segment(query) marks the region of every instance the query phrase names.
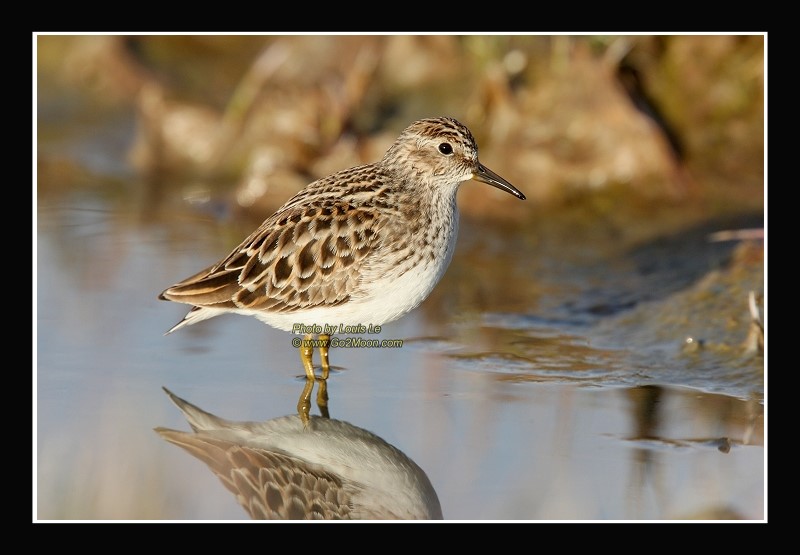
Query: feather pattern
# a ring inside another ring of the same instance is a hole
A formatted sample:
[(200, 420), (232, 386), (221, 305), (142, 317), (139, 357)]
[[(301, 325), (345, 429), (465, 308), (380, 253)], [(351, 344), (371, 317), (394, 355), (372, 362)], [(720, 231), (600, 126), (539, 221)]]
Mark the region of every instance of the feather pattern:
[(298, 192), (223, 259), (212, 266), (166, 289), (159, 298), (193, 305), (194, 309), (170, 331), (228, 311), (252, 315), (280, 329), (292, 330), (293, 323), (310, 319), (319, 324), (335, 320), (349, 325), (369, 320), (377, 325), (396, 319), (421, 303), (442, 276), (452, 256), (458, 227), (458, 214), (455, 199), (459, 183), (474, 178), (524, 198), (521, 192), (479, 163), (474, 138), (466, 127), (450, 117), (416, 121), (402, 133), (379, 162), (343, 170), (318, 180)]

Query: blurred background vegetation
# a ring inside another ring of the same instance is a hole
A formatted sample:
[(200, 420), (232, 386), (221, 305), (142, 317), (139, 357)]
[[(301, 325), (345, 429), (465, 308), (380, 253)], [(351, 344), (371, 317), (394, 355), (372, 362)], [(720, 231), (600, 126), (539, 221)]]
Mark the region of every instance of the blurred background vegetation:
[(764, 35), (594, 36), (487, 35), (253, 36), (221, 35), (53, 36), (38, 36), (39, 186), (43, 191), (57, 182), (54, 173), (82, 170), (42, 145), (58, 137), (59, 129), (117, 116), (133, 123), (123, 144), (125, 168), (158, 185), (177, 184), (186, 194), (217, 197), (231, 209), (262, 219), (310, 180), (348, 166), (376, 161), (402, 128), (419, 117), (450, 115), (469, 125), (479, 142), (482, 161), (523, 190), (532, 202), (521, 203), (481, 187), (462, 187), (460, 206), (465, 217), (527, 222), (542, 213), (576, 204), (612, 218), (644, 222), (653, 211), (673, 206), (699, 217), (764, 208)]

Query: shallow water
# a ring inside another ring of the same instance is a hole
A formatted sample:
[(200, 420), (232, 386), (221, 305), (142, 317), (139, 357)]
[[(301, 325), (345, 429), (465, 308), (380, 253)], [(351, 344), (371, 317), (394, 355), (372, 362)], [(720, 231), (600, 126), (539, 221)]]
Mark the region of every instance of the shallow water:
[[(378, 338), (405, 340), (402, 349), (332, 349), (330, 416), (371, 431), (409, 455), (429, 475), (447, 519), (603, 519), (764, 518), (764, 358), (721, 357), (717, 351), (685, 353), (683, 341), (692, 328), (666, 331), (657, 323), (646, 328), (642, 322), (657, 315), (660, 300), (685, 291), (698, 279), (665, 263), (677, 284), (656, 269), (648, 280), (632, 269), (631, 254), (585, 256), (582, 247), (570, 252), (569, 244), (525, 250), (530, 237), (465, 221), (454, 263), (432, 296), (417, 310), (384, 328)], [(270, 328), (251, 318), (225, 316), (163, 336), (185, 311), (181, 306), (155, 300), (160, 290), (217, 258), (248, 232), (249, 222), (228, 222), (211, 217), (205, 208), (165, 216), (142, 200), (142, 184), (128, 178), (93, 184), (65, 173), (68, 183), (40, 188), (37, 201), (36, 413), (37, 448), (36, 519), (243, 519), (247, 515), (205, 465), (154, 434), (153, 427), (189, 428), (160, 388), (164, 386), (207, 411), (231, 420), (265, 420), (293, 413), (305, 381), (291, 335)], [(701, 267), (714, 267), (714, 259), (730, 256), (733, 245), (719, 245), (703, 252)], [(685, 261), (687, 251), (677, 247), (668, 251)]]
[[(613, 208), (593, 212), (573, 205), (552, 212), (532, 206), (529, 224), (508, 227), (463, 218), (456, 254), (446, 275), (421, 307), (366, 339), (402, 340), (402, 348), (332, 348), (333, 372), (328, 382), (329, 416), (370, 431), (401, 450), (424, 470), (437, 493), (445, 520), (568, 520), (765, 519), (765, 356), (749, 340), (748, 294), (753, 290), (763, 311), (765, 249), (761, 240), (714, 242), (708, 236), (721, 229), (764, 228), (764, 213), (733, 213), (677, 202), (629, 207), (612, 192), (601, 200)], [(144, 179), (133, 172), (127, 158), (135, 132), (133, 115), (96, 111), (91, 100), (40, 82), (34, 249), (36, 254), (34, 328), (35, 441), (34, 520), (246, 520), (247, 514), (204, 463), (161, 438), (153, 428), (191, 429), (162, 387), (209, 412), (233, 421), (263, 421), (294, 414), (306, 381), (292, 336), (249, 318), (227, 315), (164, 335), (185, 313), (185, 307), (156, 300), (161, 290), (224, 256), (260, 222), (237, 215), (226, 192), (192, 179)], [(504, 168), (483, 160), (502, 176)]]

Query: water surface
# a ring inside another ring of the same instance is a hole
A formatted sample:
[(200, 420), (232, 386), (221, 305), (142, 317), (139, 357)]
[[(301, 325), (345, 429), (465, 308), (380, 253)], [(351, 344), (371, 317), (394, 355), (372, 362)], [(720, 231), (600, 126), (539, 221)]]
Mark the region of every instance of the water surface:
[[(377, 338), (405, 340), (402, 349), (336, 349), (331, 354), (335, 370), (329, 382), (331, 416), (369, 430), (401, 449), (428, 473), (447, 519), (601, 519), (764, 518), (763, 361), (744, 358), (735, 344), (725, 359), (714, 352), (684, 353), (683, 341), (692, 329), (676, 330), (652, 344), (660, 325), (641, 330), (643, 318), (664, 311), (659, 302), (674, 293), (631, 271), (628, 255), (593, 261), (561, 249), (525, 250), (526, 238), (466, 222), (454, 263), (432, 297), (419, 309), (384, 328)], [(164, 337), (163, 333), (183, 316), (183, 307), (155, 299), (163, 288), (220, 257), (246, 232), (245, 223), (221, 221), (198, 209), (165, 218), (142, 208), (138, 182), (121, 180), (91, 188), (77, 178), (63, 192), (39, 191), (37, 210), (36, 438), (37, 442), (37, 519), (243, 519), (246, 513), (203, 464), (155, 435), (153, 427), (189, 428), (161, 390), (163, 385), (205, 410), (231, 420), (264, 420), (294, 413), (304, 374), (290, 336), (250, 318), (223, 316)], [(717, 255), (729, 256), (733, 247), (726, 246)], [(692, 282), (671, 289), (689, 291)]]
[[(527, 222), (511, 226), (464, 217), (453, 263), (430, 297), (415, 311), (383, 327), (377, 339), (403, 340), (400, 348), (337, 348), (330, 353), (334, 370), (328, 384), (330, 416), (368, 430), (404, 452), (424, 470), (437, 493), (445, 520), (576, 520), (765, 519), (765, 357), (751, 338), (750, 291), (763, 311), (765, 289), (763, 240), (710, 241), (714, 231), (764, 227), (764, 215), (680, 202), (631, 205), (611, 191), (602, 210), (589, 210), (577, 199), (555, 211), (532, 205)], [(34, 197), (35, 303), (34, 355), (35, 441), (34, 520), (216, 520), (245, 519), (247, 514), (204, 463), (163, 440), (153, 428), (190, 429), (161, 387), (208, 411), (229, 420), (263, 421), (295, 413), (305, 376), (291, 335), (242, 316), (224, 316), (164, 335), (185, 314), (185, 307), (156, 300), (161, 290), (223, 257), (260, 223), (236, 210), (232, 188), (188, 177), (140, 177), (127, 158), (137, 132), (133, 113), (101, 112), (86, 98), (63, 93), (43, 79), (40, 83), (36, 189)], [(482, 154), (483, 161), (503, 176), (504, 168)], [(462, 189), (486, 186), (467, 182)]]

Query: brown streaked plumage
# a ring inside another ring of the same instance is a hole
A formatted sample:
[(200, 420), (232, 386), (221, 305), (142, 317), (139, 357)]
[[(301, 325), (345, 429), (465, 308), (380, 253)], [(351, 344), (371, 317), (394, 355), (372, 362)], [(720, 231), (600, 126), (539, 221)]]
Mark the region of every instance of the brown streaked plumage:
[(313, 416), (307, 424), (297, 416), (286, 416), (262, 422), (236, 422), (225, 420), (202, 410), (163, 388), (191, 425), (193, 433), (156, 427), (156, 432), (167, 441), (179, 446), (206, 464), (238, 501), (252, 519), (360, 519), (377, 520), (400, 519), (443, 519), (439, 498), (425, 472), (401, 451), (370, 432), (343, 421)]
[[(295, 325), (380, 325), (395, 320), (419, 305), (427, 297), (446, 270), (454, 250), (458, 226), (456, 191), (462, 182), (473, 178), (525, 199), (519, 190), (479, 162), (474, 137), (464, 125), (449, 117), (418, 120), (405, 129), (379, 162), (343, 170), (315, 181), (297, 193), (227, 256), (212, 266), (166, 289), (158, 298), (193, 305), (191, 312), (168, 332), (226, 312), (249, 314), (279, 329), (292, 331)], [(311, 361), (302, 355), (307, 375), (313, 377)], [(323, 360), (323, 370), (327, 373), (327, 360)]]

